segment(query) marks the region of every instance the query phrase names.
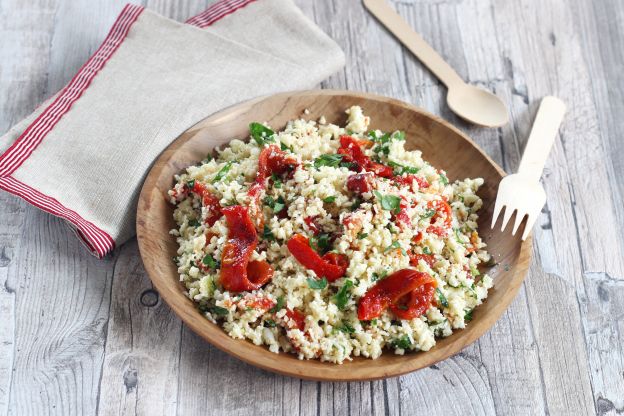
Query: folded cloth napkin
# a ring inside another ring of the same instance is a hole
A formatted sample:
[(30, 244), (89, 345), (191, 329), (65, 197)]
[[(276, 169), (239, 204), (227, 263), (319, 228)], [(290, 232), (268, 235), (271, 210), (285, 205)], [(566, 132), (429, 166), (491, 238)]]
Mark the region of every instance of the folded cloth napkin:
[(290, 0), (222, 0), (184, 24), (176, 22), (134, 5), (127, 5), (120, 14), (102, 45), (63, 89), (0, 139), (0, 188), (16, 195), (45, 211), (65, 219), (94, 255), (102, 257), (134, 235), (135, 212), (139, 191), (151, 163), (173, 139), (204, 117), (235, 103), (276, 92), (310, 88), (344, 66), (344, 55), (338, 46), (302, 14)]

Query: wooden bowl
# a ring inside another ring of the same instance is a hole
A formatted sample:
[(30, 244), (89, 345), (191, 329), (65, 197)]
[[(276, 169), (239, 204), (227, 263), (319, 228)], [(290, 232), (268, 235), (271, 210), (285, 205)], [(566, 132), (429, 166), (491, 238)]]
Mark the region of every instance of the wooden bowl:
[[(464, 134), (446, 122), (416, 107), (393, 99), (367, 94), (343, 91), (321, 90), (281, 94), (240, 104), (205, 119), (184, 133), (165, 150), (155, 163), (144, 184), (139, 200), (137, 216), (137, 233), (141, 255), (146, 269), (156, 289), (173, 310), (193, 331), (218, 348), (244, 361), (264, 369), (283, 374), (307, 379), (337, 381), (378, 379), (404, 374), (433, 364), (457, 353), (476, 340), (492, 326), (513, 300), (528, 269), (532, 244), (530, 237), (524, 242), (507, 232), (492, 231), (489, 227), (498, 184), (504, 175), (503, 171)], [(424, 159), (445, 170), (450, 180), (479, 177), (486, 181), (479, 193), (485, 204), (480, 213), (480, 233), (488, 245), (488, 249), (500, 265), (489, 271), (494, 280), (494, 285), (485, 303), (474, 310), (473, 319), (465, 329), (456, 331), (449, 337), (437, 340), (437, 345), (428, 352), (415, 352), (400, 356), (388, 351), (376, 360), (357, 357), (352, 361), (340, 365), (311, 360), (299, 360), (290, 353), (273, 354), (263, 346), (257, 346), (247, 341), (232, 339), (219, 327), (202, 316), (192, 301), (186, 297), (175, 266), (171, 260), (176, 255), (177, 243), (168, 231), (176, 226), (172, 218), (173, 206), (167, 202), (167, 192), (174, 184), (174, 175), (203, 159), (214, 147), (226, 144), (233, 138), (244, 139), (248, 137), (248, 124), (253, 121), (268, 122), (275, 129), (282, 129), (289, 120), (301, 117), (305, 109), (309, 110), (305, 118), (316, 119), (324, 115), (329, 122), (344, 125), (346, 117), (343, 111), (353, 105), (360, 105), (372, 119), (371, 127), (385, 131), (404, 130), (407, 137), (406, 149), (422, 149)]]

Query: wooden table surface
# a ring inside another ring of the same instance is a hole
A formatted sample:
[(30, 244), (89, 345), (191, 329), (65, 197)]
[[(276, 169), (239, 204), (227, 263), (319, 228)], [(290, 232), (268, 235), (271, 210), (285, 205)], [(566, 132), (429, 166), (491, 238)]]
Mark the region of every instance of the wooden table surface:
[[(477, 342), (458, 355), (429, 368), (399, 378), (363, 383), (317, 383), (279, 376), (258, 370), (217, 350), (191, 333), (158, 297), (144, 271), (134, 239), (102, 261), (89, 256), (63, 222), (5, 193), (0, 193), (0, 415), (86, 414), (371, 415), (448, 415), (621, 414), (624, 410), (624, 145), (624, 2), (617, 0), (394, 0), (394, 6), (469, 82), (495, 91), (511, 107), (512, 123), (501, 129), (479, 129), (457, 120), (445, 104), (445, 89), (354, 0), (296, 0), (302, 10), (341, 45), (347, 56), (347, 67), (321, 86), (378, 93), (413, 103), (442, 116), (470, 135), (509, 173), (517, 167), (541, 96), (554, 94), (568, 103), (568, 113), (542, 179), (549, 199), (534, 229), (534, 259), (522, 290), (499, 322)], [(0, 133), (5, 131), (63, 86), (98, 46), (122, 6), (124, 0), (0, 0)], [(210, 1), (144, 0), (145, 6), (180, 21), (202, 10)]]

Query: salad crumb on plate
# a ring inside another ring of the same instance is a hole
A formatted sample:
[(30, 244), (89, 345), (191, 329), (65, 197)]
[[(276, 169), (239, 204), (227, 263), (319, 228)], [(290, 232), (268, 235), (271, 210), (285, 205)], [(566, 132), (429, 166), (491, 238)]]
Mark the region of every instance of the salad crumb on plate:
[(398, 354), (432, 349), (437, 339), (469, 325), (474, 308), (482, 303), (492, 285), (491, 277), (479, 271), (479, 266), (491, 260), (477, 231), (477, 212), (483, 203), (476, 193), (484, 181), (479, 178), (450, 182), (445, 173), (423, 160), (420, 151), (405, 151), (405, 135), (402, 131), (386, 132), (370, 129), (370, 120), (357, 105), (346, 110), (348, 117), (345, 127), (329, 124), (322, 118), (318, 121), (299, 119), (290, 121), (283, 131), (275, 132), (265, 124), (251, 123), (249, 141), (234, 140), (176, 178), (176, 184), (169, 192), (177, 227), (171, 231), (180, 246), (174, 260), (187, 293), (208, 320), (220, 324), (232, 338), (247, 339), (274, 352), (291, 352), (302, 358), (341, 363), (355, 356), (378, 358), (385, 349)]

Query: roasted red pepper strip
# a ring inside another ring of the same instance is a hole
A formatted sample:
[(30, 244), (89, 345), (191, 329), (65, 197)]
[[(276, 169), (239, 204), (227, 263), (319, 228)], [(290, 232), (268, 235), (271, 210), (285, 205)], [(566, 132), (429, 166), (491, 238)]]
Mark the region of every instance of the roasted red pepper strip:
[[(274, 173), (278, 175), (293, 171), (299, 164), (295, 158), (287, 154), (276, 145), (272, 145), (263, 148), (259, 156), (258, 172), (256, 176), (255, 182), (249, 189), (248, 194), (250, 197), (250, 215), (254, 218), (261, 218), (261, 199), (262, 191), (266, 188), (267, 180)], [(260, 221), (260, 227), (263, 227), (263, 221)]]
[(452, 209), (448, 203), (444, 200), (436, 200), (428, 202), (428, 207), (436, 210), (436, 212), (431, 219), (431, 224), (435, 224), (438, 218), (444, 218), (444, 226), (431, 225), (427, 228), (427, 232), (434, 233), (440, 236), (443, 236), (447, 234), (448, 229), (450, 229), (452, 224)]
[(411, 225), (411, 221), (409, 216), (406, 211), (408, 207), (405, 197), (401, 197), (401, 203), (400, 201), (399, 211), (396, 215), (395, 217), (397, 221), (398, 221), (401, 228), (406, 227), (410, 227)]
[(261, 183), (264, 187), (266, 184), (266, 180), (274, 173), (280, 175), (288, 172), (292, 172), (299, 164), (294, 156), (289, 155), (283, 151), (276, 145), (270, 145), (270, 146), (263, 148), (259, 156), (258, 172), (256, 178), (256, 183)]
[(316, 220), (318, 216), (314, 215), (316, 216), (308, 216), (304, 218), (304, 222), (313, 233), (315, 235), (316, 235), (320, 232), (320, 228), (318, 226), (315, 221)]
[(389, 178), (394, 175), (393, 169), (391, 167), (378, 163), (374, 162), (367, 156), (365, 154), (361, 147), (361, 144), (359, 140), (347, 135), (340, 136), (340, 148), (338, 149), (338, 153), (343, 155), (344, 161), (353, 163), (357, 166), (354, 167), (356, 171), (363, 169), (374, 173), (379, 176)]
[(294, 329), (296, 328), (302, 331), (305, 329), (305, 315), (301, 312), (295, 309), (296, 310), (287, 309), (286, 316), (292, 320), (293, 320), (295, 324), (294, 326), (290, 325), (290, 329)]
[(410, 252), (408, 255), (410, 259), (410, 264), (415, 267), (419, 265), (418, 264), (420, 260), (424, 260), (426, 264), (433, 268), (434, 262), (435, 264), (435, 259), (433, 255), (431, 254), (421, 254)]
[(358, 306), (358, 320), (371, 320), (380, 316), (388, 307), (397, 302), (403, 297), (419, 287), (431, 278), (428, 274), (419, 272), (411, 269), (403, 269), (394, 273), (377, 283), (371, 288), (366, 293), (360, 300)]
[(196, 180), (191, 191), (196, 194), (200, 197), (202, 201), (202, 205), (207, 208), (208, 215), (205, 220), (205, 222), (208, 226), (212, 226), (222, 215), (221, 206), (217, 197), (210, 193), (204, 184)]
[(257, 245), (257, 234), (254, 226), (248, 214), (247, 208), (238, 205), (222, 208), (223, 215), (225, 216), (228, 228), (228, 238), (223, 248), (221, 261), (220, 280), (221, 285), (227, 290), (235, 292), (256, 290), (270, 280), (273, 274), (272, 268), (264, 261), (255, 261), (250, 263), (250, 258)]
[(365, 173), (360, 173), (351, 175), (347, 179), (347, 189), (353, 192), (360, 194), (371, 191), (372, 187), (372, 175)]
[(287, 246), (292, 255), (296, 258), (298, 262), (308, 269), (312, 270), (320, 278), (325, 277), (330, 283), (344, 276), (349, 264), (348, 259), (343, 255), (332, 253), (327, 253), (322, 257), (315, 251), (310, 246), (308, 238), (300, 234), (296, 234), (288, 241)]
[(407, 320), (417, 318), (427, 311), (431, 305), (437, 284), (434, 278), (425, 273), (422, 273), (423, 277), (419, 286), (408, 294), (403, 297), (396, 302), (390, 305), (391, 311), (400, 319), (405, 319)]
[(393, 177), (393, 181), (399, 185), (408, 186), (412, 186), (414, 180), (418, 184), (418, 188), (428, 188), (430, 185), (426, 180), (413, 174), (409, 174), (404, 176), (397, 176)]

